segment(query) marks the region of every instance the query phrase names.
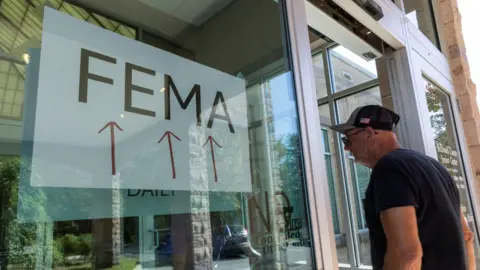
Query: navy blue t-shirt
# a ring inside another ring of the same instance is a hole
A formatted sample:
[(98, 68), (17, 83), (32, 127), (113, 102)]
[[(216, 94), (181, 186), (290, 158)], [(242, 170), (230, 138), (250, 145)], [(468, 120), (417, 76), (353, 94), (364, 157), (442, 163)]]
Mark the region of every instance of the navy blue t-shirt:
[(462, 226), (460, 218), (460, 203), (459, 194), (452, 178), (446, 169), (436, 160), (420, 153), (411, 150), (399, 149), (392, 152), (382, 158), (373, 169), (369, 185), (367, 189), (364, 204), (365, 211), (370, 237), (372, 262), (374, 269), (383, 269), (387, 243), (379, 215), (381, 211), (391, 208), (405, 206), (414, 206), (416, 210), (419, 236), (423, 251), (422, 270), (466, 270), (465, 247)]

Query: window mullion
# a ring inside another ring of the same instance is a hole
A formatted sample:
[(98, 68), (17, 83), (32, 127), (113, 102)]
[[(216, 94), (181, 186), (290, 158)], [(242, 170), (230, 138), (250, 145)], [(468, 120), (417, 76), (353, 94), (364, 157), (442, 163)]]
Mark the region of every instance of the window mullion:
[[(341, 143), (339, 136), (333, 136), (334, 142), (334, 151), (338, 154), (335, 154), (336, 176), (339, 180), (340, 188), (339, 196), (340, 208), (339, 214), (341, 217), (342, 223), (340, 227), (344, 230), (345, 238), (346, 236), (347, 252), (350, 264), (353, 270), (357, 264), (357, 258), (355, 250), (354, 232), (352, 229), (352, 218), (348, 196), (348, 188), (346, 185), (347, 181), (345, 168), (342, 156), (343, 154)], [(329, 51), (328, 49), (323, 52), (323, 58), (327, 90), (327, 96), (330, 114), (331, 124), (335, 124), (337, 121), (337, 113), (334, 98), (333, 100), (334, 87), (331, 64), (329, 55)]]

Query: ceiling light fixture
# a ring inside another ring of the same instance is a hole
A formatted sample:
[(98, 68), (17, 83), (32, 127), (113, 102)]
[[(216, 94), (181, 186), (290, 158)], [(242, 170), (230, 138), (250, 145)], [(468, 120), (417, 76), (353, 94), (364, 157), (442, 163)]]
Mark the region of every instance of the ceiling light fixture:
[(30, 59), (30, 55), (25, 53), (25, 54), (22, 55), (23, 60), (28, 64), (29, 64)]

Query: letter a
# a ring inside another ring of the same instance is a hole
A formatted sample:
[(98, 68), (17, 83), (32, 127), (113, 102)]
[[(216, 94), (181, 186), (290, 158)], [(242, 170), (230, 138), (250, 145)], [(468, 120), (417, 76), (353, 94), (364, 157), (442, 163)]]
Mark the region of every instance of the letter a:
[[(208, 128), (212, 128), (214, 118), (220, 119), (228, 122), (228, 125), (231, 133), (235, 133), (230, 117), (228, 111), (222, 92), (218, 91), (217, 91), (214, 102), (209, 119), (207, 126)], [(216, 112), (219, 101), (222, 103), (225, 115), (218, 115)]]

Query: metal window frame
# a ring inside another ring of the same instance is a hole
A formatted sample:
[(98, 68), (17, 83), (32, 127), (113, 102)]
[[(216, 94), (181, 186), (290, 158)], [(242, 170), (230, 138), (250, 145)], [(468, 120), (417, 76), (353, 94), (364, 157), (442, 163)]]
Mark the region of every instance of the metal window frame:
[[(348, 157), (348, 161), (350, 164), (353, 175), (353, 179), (352, 183), (354, 186), (354, 194), (355, 192), (354, 199), (356, 204), (355, 207), (355, 212), (357, 212), (356, 206), (358, 206), (360, 210), (361, 211), (362, 211), (361, 204), (362, 204), (361, 197), (360, 187), (358, 182), (359, 178), (355, 165), (354, 157), (349, 155)], [(360, 216), (357, 216), (357, 228), (358, 224), (362, 224), (362, 228), (360, 228), (356, 229), (359, 231), (363, 229), (365, 229), (366, 223), (365, 217), (360, 212)]]
[[(334, 153), (331, 152), (331, 148), (329, 144), (328, 148), (329, 151), (324, 151), (324, 156), (329, 157), (330, 157), (330, 165), (332, 168), (332, 176), (334, 176), (335, 172), (333, 167), (334, 167), (332, 158), (334, 158)], [(338, 204), (339, 198), (334, 198), (334, 201), (336, 201), (336, 211), (338, 216), (337, 219), (339, 230), (340, 228), (340, 219), (341, 212), (339, 209)], [(321, 128), (322, 132), (322, 133), (326, 132), (327, 139), (326, 140), (323, 136), (322, 138), (324, 143), (328, 144), (329, 139), (328, 129), (323, 127)], [(335, 181), (333, 181), (333, 188), (335, 193), (335, 197), (338, 193), (338, 188), (339, 188)], [(341, 236), (340, 232), (339, 234), (335, 233), (335, 238), (340, 237), (342, 237)], [(331, 181), (328, 178), (328, 173), (327, 175), (327, 181)], [(333, 222), (333, 215), (332, 217), (332, 224)], [(333, 213), (333, 208), (332, 210), (332, 215)], [(334, 227), (334, 232), (335, 230), (335, 225)], [(332, 200), (332, 198), (329, 199)], [(326, 148), (325, 146), (324, 149)]]
[[(342, 190), (339, 193), (341, 205), (338, 212), (342, 217), (343, 223), (343, 229), (345, 233), (347, 253), (349, 258), (349, 264), (341, 263), (339, 269), (352, 269), (356, 270), (365, 269), (371, 269), (371, 266), (362, 265), (360, 253), (359, 240), (358, 232), (359, 231), (355, 205), (358, 203), (354, 194), (356, 192), (352, 181), (349, 181), (348, 162), (344, 157), (346, 156), (340, 138), (340, 134), (334, 137), (334, 146), (338, 154), (335, 156), (337, 177), (340, 183), (339, 190)], [(338, 44), (328, 44), (323, 50), (322, 57), (326, 74), (327, 96), (317, 100), (317, 106), (328, 105), (330, 113), (331, 124), (338, 124), (338, 109), (336, 103), (339, 100), (371, 89), (375, 87), (379, 87), (380, 82), (378, 78), (373, 79), (356, 85), (352, 87), (336, 92), (333, 75), (333, 67), (331, 59), (330, 50)]]
[[(344, 150), (338, 133), (334, 138), (334, 145), (337, 154), (335, 156), (337, 177), (339, 181), (340, 191), (341, 189), (339, 201), (341, 202), (340, 213), (344, 222), (343, 227), (346, 239), (346, 246), (348, 257), (348, 264), (343, 264), (342, 269), (354, 269), (357, 264), (357, 254), (355, 245), (356, 241), (356, 236), (354, 232), (354, 227), (355, 222), (351, 207), (350, 208), (351, 203), (349, 193), (347, 165), (345, 159), (343, 158), (344, 154)], [(327, 98), (330, 114), (331, 124), (334, 124), (338, 122), (338, 114), (335, 97), (335, 81), (333, 71), (333, 66), (328, 49), (333, 48), (333, 46), (326, 50), (323, 56), (325, 69), (327, 72), (326, 84), (327, 88)], [(319, 101), (317, 99), (317, 107)], [(343, 93), (341, 91), (337, 93)]]
[(339, 92), (334, 92), (329, 98), (329, 96), (318, 99), (318, 106), (326, 104), (330, 102), (330, 100), (334, 101), (362, 92), (378, 86), (379, 86), (379, 79), (377, 78), (354, 86), (350, 88), (343, 90)]
[(290, 43), (291, 57), (296, 94), (304, 164), (304, 170), (307, 186), (308, 208), (312, 229), (313, 244), (314, 248), (313, 253), (315, 269), (338, 269), (331, 211), (328, 188), (328, 180), (325, 168), (325, 161), (321, 130), (314, 79), (311, 49), (308, 34), (308, 28), (305, 2), (296, 0), (285, 0), (286, 11), (287, 15), (288, 39)]

